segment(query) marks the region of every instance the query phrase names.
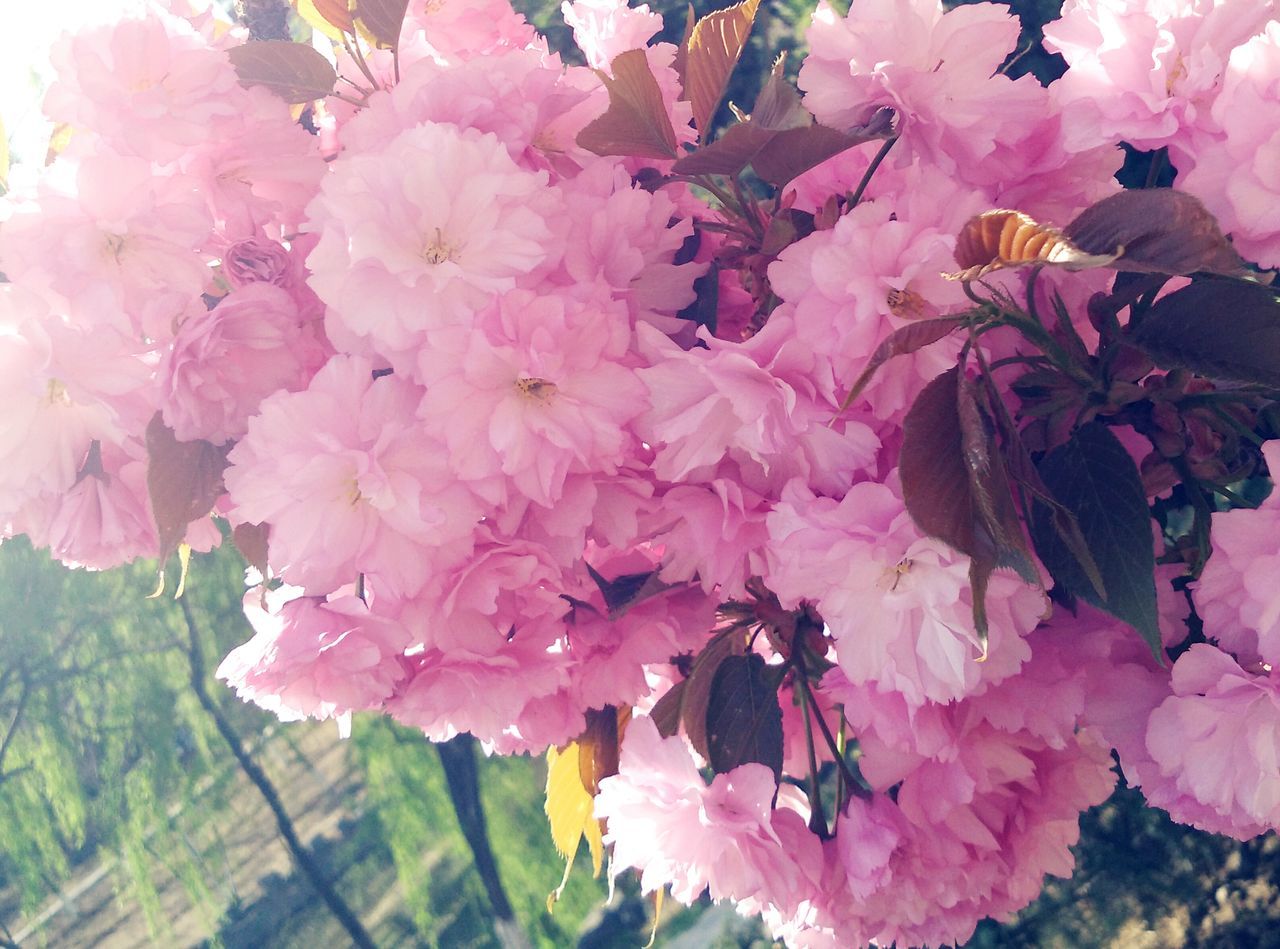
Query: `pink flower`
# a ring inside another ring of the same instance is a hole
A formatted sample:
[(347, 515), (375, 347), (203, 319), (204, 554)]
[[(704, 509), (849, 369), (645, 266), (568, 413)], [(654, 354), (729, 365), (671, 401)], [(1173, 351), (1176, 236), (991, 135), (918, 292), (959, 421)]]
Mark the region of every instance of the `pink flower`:
[(165, 421), (182, 441), (205, 439), (217, 444), (242, 436), (263, 398), (279, 390), (296, 391), (303, 388), (325, 359), (325, 353), (315, 336), (315, 328), (303, 325), (292, 298), (285, 291), (267, 283), (255, 283), (233, 291), (212, 309), (194, 315), (182, 323), (159, 368), (163, 394), (162, 405)]
[(878, 107), (895, 108), (902, 130), (901, 155), (912, 154), (944, 173), (972, 183), (1001, 142), (1022, 138), (1025, 125), (1036, 121), (1045, 111), (1045, 92), (1031, 76), (1012, 81), (996, 72), (1006, 54), (1015, 47), (1019, 26), (1006, 7), (993, 4), (964, 5), (945, 12), (938, 0), (858, 0), (842, 20), (825, 0), (818, 5), (807, 38), (811, 51), (799, 73), (807, 107), (825, 124), (845, 129), (865, 123)]
[(586, 58), (588, 66), (594, 69), (608, 70), (614, 58), (622, 52), (644, 48), (650, 39), (664, 28), (662, 17), (650, 11), (648, 5), (643, 4), (633, 9), (628, 7), (625, 0), (566, 0), (561, 5), (565, 24), (573, 30), (575, 42)]
[(633, 867), (641, 871), (641, 887), (646, 893), (669, 884), (674, 898), (688, 905), (707, 887), (712, 899), (768, 897), (771, 875), (790, 870), (794, 860), (784, 849), (772, 825), (772, 800), (778, 787), (767, 766), (751, 763), (716, 776), (709, 787), (705, 785), (681, 737), (662, 738), (650, 718), (640, 716), (629, 723), (623, 745), (618, 775), (601, 780), (594, 813), (609, 822), (605, 841), (613, 846), (614, 868)]
[(334, 357), (301, 392), (280, 392), (263, 401), (259, 414), (249, 420), (248, 432), (231, 453), (225, 478), (236, 520), (271, 524), (270, 561), (285, 579), (317, 594), (332, 591), (366, 573), (385, 579), (399, 595), (413, 595), (439, 566), (455, 563), (469, 553), (480, 509), (473, 495), (447, 472), (444, 446), (426, 436), (412, 419), (422, 391), (397, 376), (374, 379), (370, 363), (355, 357)]
[(195, 181), (180, 175), (156, 176), (146, 160), (102, 152), (59, 163), (42, 183), (39, 203), (21, 203), (0, 231), (0, 264), (11, 279), (48, 289), (90, 311), (106, 316), (119, 312), (129, 319), (116, 325), (153, 339), (168, 339), (173, 319), (203, 290), (210, 273), (198, 249), (208, 237), (211, 222), (196, 197)]
[[(1198, 140), (1215, 133), (1217, 121), (1210, 113), (1221, 93), (1231, 51), (1265, 26), (1273, 12), (1270, 4), (1248, 0), (1169, 0), (1159, 3), (1136, 3), (1125, 0), (1069, 0), (1062, 9), (1062, 18), (1045, 25), (1046, 48), (1063, 54), (1071, 68), (1050, 87), (1050, 95), (1063, 109), (1067, 148), (1073, 151), (1124, 140), (1139, 149), (1170, 148), (1172, 161), (1182, 175), (1189, 172), (1202, 153)], [(1239, 99), (1228, 98), (1232, 109), (1239, 109)]]
[[(1280, 103), (1280, 22), (1271, 21), (1263, 33), (1231, 52), (1220, 94), (1213, 107), (1213, 118), (1222, 133), (1196, 154), (1196, 165), (1178, 184), (1201, 199), (1216, 216), (1243, 256), (1266, 268), (1280, 265), (1280, 144)], [(1254, 12), (1261, 16), (1264, 6), (1258, 4)]]
[(261, 590), (254, 588), (245, 595), (244, 610), (254, 628), (255, 636), (229, 653), (215, 672), (243, 697), (273, 712), (282, 720), (342, 718), (357, 710), (379, 708), (407, 672), (399, 657), (412, 637), (394, 618), (375, 614), (359, 597), (347, 595), (325, 599), (304, 596), (299, 589), (285, 587), (268, 594), (270, 606), (263, 607)]
[(328, 319), (369, 342), (381, 354), (410, 369), (429, 328), (468, 323), (480, 309), (545, 263), (551, 253), (546, 219), (555, 198), (546, 188), (547, 175), (518, 169), (496, 136), (429, 122), (406, 131), (376, 153), (339, 158), (309, 209), (310, 226), (321, 238), (308, 259), (311, 285), (329, 307)]
[[(427, 121), (494, 134), (506, 148), (513, 161), (530, 170), (558, 168), (566, 152), (594, 159), (575, 145), (576, 134), (591, 117), (582, 108), (589, 105), (590, 92), (569, 82), (559, 60), (540, 50), (511, 48), (446, 65), (426, 58), (402, 70), (401, 81), (371, 98), (369, 105), (342, 126), (342, 143), (350, 153), (372, 154), (383, 148), (404, 130)], [(578, 164), (569, 160), (566, 167), (576, 171)]]
[(255, 283), (263, 283), (281, 287), (291, 286), (294, 268), (288, 250), (277, 242), (257, 237), (253, 237), (234, 241), (222, 254), (221, 275), (233, 290)]
[(163, 162), (173, 161), (194, 148), (211, 142), (217, 134), (216, 120), (234, 115), (239, 89), (235, 73), (225, 54), (213, 48), (184, 20), (157, 10), (140, 19), (129, 19), (64, 37), (50, 54), (59, 77), (50, 87), (43, 107), (51, 119), (102, 135), (113, 148)]
[[(1212, 523), (1213, 552), (1199, 580), (1192, 586), (1199, 615), (1203, 618), (1205, 635), (1216, 639), (1220, 646), (1247, 660), (1259, 656), (1268, 663), (1280, 665), (1280, 590), (1275, 582), (1280, 566), (1280, 553), (1276, 541), (1280, 523), (1280, 489), (1273, 489), (1272, 494), (1257, 511), (1242, 509), (1213, 514)], [(1273, 477), (1280, 472), (1280, 442), (1273, 441), (1266, 444), (1263, 450)]]
[(1037, 624), (1046, 605), (1042, 594), (1013, 576), (993, 575), (987, 597), (990, 623), (988, 657), (983, 663), (973, 622), (967, 560), (940, 542), (921, 536), (897, 495), (886, 485), (868, 482), (853, 485), (842, 501), (816, 497), (806, 486), (793, 481), (767, 520), (771, 541), (766, 551), (765, 581), (788, 608), (806, 600), (816, 604), (834, 640), (837, 661), (853, 684), (874, 684), (881, 692), (899, 692), (911, 707), (930, 701), (944, 703), (974, 692), (982, 682), (991, 683), (1014, 674), (1031, 653), (1023, 637)]
[(475, 327), (436, 332), (433, 347), (420, 353), (417, 376), (427, 387), (418, 413), (426, 430), (448, 444), (450, 466), (464, 480), (483, 480), (502, 476), (517, 492), (548, 508), (559, 500), (569, 473), (613, 473), (636, 446), (627, 426), (646, 405), (644, 387), (626, 363), (629, 329), (621, 307), (603, 302), (582, 306), (570, 304), (562, 298), (517, 291), (507, 294), (477, 319)]
[(1228, 655), (1207, 644), (1195, 644), (1173, 666), (1172, 693), (1151, 715), (1146, 735), (1147, 748), (1163, 775), (1174, 780), (1178, 789), (1225, 820), (1235, 836), (1248, 837), (1264, 828), (1280, 828), (1280, 686), (1270, 674), (1258, 676), (1245, 672)]
[(158, 542), (146, 483), (147, 463), (142, 445), (134, 441), (122, 447), (94, 442), (73, 484), (59, 494), (46, 494), (25, 508), (18, 524), (36, 547), (48, 547), (53, 557), (68, 566), (99, 570), (111, 569), (143, 556), (155, 556)]
[[(786, 248), (769, 268), (770, 285), (786, 305), (774, 315), (788, 314), (795, 322), (795, 336), (829, 360), (836, 379), (844, 386), (851, 384), (881, 341), (894, 330), (914, 320), (936, 316), (967, 304), (958, 284), (944, 280), (940, 274), (953, 268), (955, 237), (968, 217), (987, 207), (986, 198), (972, 190), (960, 188), (940, 175), (920, 172), (903, 179), (901, 192), (861, 204), (840, 218), (834, 228), (814, 233)], [(900, 421), (920, 387), (953, 364), (961, 341), (950, 337), (885, 365), (862, 396), (877, 419)]]

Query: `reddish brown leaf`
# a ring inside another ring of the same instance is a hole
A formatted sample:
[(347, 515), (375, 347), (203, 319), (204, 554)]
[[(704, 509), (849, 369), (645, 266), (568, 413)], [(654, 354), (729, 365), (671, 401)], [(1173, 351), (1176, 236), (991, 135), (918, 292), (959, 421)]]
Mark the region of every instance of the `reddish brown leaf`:
[(883, 340), (873, 353), (863, 371), (854, 383), (838, 410), (842, 414), (857, 398), (869, 383), (880, 366), (896, 356), (913, 353), (945, 337), (959, 327), (965, 320), (965, 316), (952, 316), (912, 322), (896, 330)]
[(227, 52), (242, 85), (262, 85), (289, 103), (304, 103), (328, 96), (337, 80), (335, 70), (319, 51), (307, 45), (285, 41), (265, 40), (251, 42), (231, 48)]
[(891, 110), (883, 109), (866, 128), (847, 131), (841, 131), (817, 124), (781, 130), (755, 155), (751, 163), (756, 173), (766, 182), (780, 188), (798, 176), (851, 147), (892, 135)]
[(1115, 269), (1170, 274), (1212, 273), (1237, 276), (1247, 272), (1241, 260), (1222, 233), (1215, 218), (1195, 197), (1183, 192), (1163, 188), (1124, 191), (1097, 202), (1077, 216), (1064, 230), (1064, 235), (1086, 253), (1116, 256)]
[(904, 422), (899, 468), (905, 506), (923, 532), (940, 539), (972, 558), (971, 579), (974, 589), (974, 619), (979, 634), (985, 637), (985, 606), (982, 597), (987, 578), (995, 567), (1013, 567), (1027, 582), (1038, 583), (1038, 577), (1017, 518), (1003, 461), (996, 449), (991, 429), (977, 404), (972, 385), (955, 367), (930, 382), (916, 399)]
[(691, 103), (695, 125), (701, 138), (705, 136), (722, 98), (730, 76), (740, 56), (756, 16), (759, 0), (744, 0), (734, 6), (713, 12), (697, 21), (686, 42), (684, 69), (681, 75), (685, 98)]
[(602, 709), (589, 709), (586, 713), (586, 729), (578, 740), (580, 774), (583, 786), (593, 798), (598, 791), (599, 780), (617, 773), (620, 749), (619, 720), (619, 710), (613, 706), (606, 706)]
[(724, 774), (746, 763), (761, 763), (769, 767), (778, 781), (781, 777), (783, 754), (782, 713), (777, 694), (778, 684), (769, 676), (763, 656), (752, 654), (726, 657), (716, 670), (706, 711), (708, 762), (716, 773)]
[(670, 737), (678, 732), (681, 719), (683, 698), (688, 679), (684, 680), (672, 686), (655, 704), (649, 714), (662, 737)]
[(760, 151), (778, 135), (778, 131), (757, 126), (750, 122), (744, 122), (730, 127), (715, 141), (699, 148), (678, 160), (671, 169), (676, 173), (686, 175), (703, 175), (707, 174), (730, 175), (738, 174), (748, 166)]
[(232, 534), (232, 541), (247, 564), (257, 570), (265, 580), (268, 573), (268, 547), (269, 525), (241, 523), (234, 528)]
[(179, 442), (157, 411), (147, 428), (145, 438), (148, 456), (147, 484), (159, 538), (158, 560), (163, 564), (184, 539), (189, 523), (208, 514), (223, 490), (222, 473), (226, 465), (227, 446), (216, 446), (207, 441)]
[(707, 733), (707, 718), (711, 689), (717, 670), (727, 657), (744, 654), (745, 642), (741, 630), (728, 630), (712, 638), (695, 659), (689, 677), (685, 680), (682, 700), (681, 719), (690, 742), (701, 756), (708, 758)]
[(612, 77), (599, 73), (609, 95), (609, 107), (605, 113), (590, 123), (579, 133), (577, 141), (580, 146), (601, 156), (627, 156), (669, 159), (676, 158), (676, 139), (659, 86), (650, 69), (644, 50), (637, 49), (622, 53), (611, 63)]
[(755, 102), (750, 118), (752, 124), (766, 129), (777, 130), (807, 126), (813, 123), (812, 115), (804, 108), (798, 91), (784, 76), (785, 57), (785, 53), (777, 58), (769, 76)]
[(392, 48), (397, 46), (407, 10), (408, 0), (354, 0), (354, 12), (355, 16), (379, 45)]

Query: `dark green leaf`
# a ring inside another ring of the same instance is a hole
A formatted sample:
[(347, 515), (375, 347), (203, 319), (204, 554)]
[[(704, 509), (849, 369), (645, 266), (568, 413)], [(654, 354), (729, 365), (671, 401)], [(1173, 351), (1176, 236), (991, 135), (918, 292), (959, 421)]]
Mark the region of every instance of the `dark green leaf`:
[(1140, 322), (1130, 340), (1165, 368), (1184, 367), (1208, 377), (1280, 387), (1280, 305), (1273, 290), (1253, 283), (1224, 280), (1200, 280), (1157, 300)]
[(768, 680), (764, 658), (753, 653), (745, 656), (729, 656), (720, 663), (711, 688), (706, 720), (709, 762), (715, 773), (725, 773), (743, 764), (755, 762), (767, 765), (773, 772), (776, 780), (780, 780), (783, 755), (782, 714), (775, 687)]
[(1122, 191), (1092, 205), (1075, 218), (1064, 230), (1065, 236), (1088, 254), (1119, 254), (1113, 267), (1120, 270), (1174, 274), (1190, 274), (1198, 271), (1238, 276), (1246, 272), (1241, 260), (1224, 236), (1212, 214), (1194, 197), (1184, 192), (1162, 188)]
[(1095, 421), (1077, 430), (1068, 442), (1049, 452), (1038, 465), (1040, 477), (1056, 499), (1073, 514), (1106, 585), (1106, 596), (1102, 598), (1054, 525), (1050, 509), (1040, 502), (1033, 505), (1031, 530), (1036, 550), (1055, 580), (1065, 591), (1105, 611), (1134, 627), (1145, 639), (1158, 660), (1162, 660), (1160, 635), (1157, 623), (1152, 520), (1138, 470), (1125, 448), (1104, 424)]

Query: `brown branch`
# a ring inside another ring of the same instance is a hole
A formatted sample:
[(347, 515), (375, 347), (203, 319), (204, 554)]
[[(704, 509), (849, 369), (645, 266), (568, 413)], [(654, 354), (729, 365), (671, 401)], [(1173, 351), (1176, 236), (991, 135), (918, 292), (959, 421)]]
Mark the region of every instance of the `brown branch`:
[(274, 785), (264, 771), (253, 761), (233, 726), (206, 690), (206, 671), (196, 621), (187, 600), (181, 597), (178, 601), (186, 624), (188, 635), (187, 655), (192, 688), (200, 704), (213, 720), (221, 736), (245, 775), (257, 788), (273, 815), (282, 838), (300, 870), (334, 916), (348, 933), (354, 944), (361, 949), (376, 949), (376, 945), (352, 910), (327, 880), (322, 869), (302, 843)]

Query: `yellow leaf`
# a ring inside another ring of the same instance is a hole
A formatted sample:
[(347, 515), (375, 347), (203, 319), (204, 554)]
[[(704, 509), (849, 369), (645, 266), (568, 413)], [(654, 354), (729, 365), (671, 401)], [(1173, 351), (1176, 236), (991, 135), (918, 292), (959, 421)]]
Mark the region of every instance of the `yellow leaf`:
[(666, 891), (665, 887), (659, 887), (654, 893), (654, 918), (649, 939), (644, 948), (645, 949), (652, 949), (656, 939), (656, 935), (661, 922), (662, 910)]
[(349, 33), (354, 33), (351, 16), (346, 0), (294, 0), (295, 9), (301, 18), (310, 26), (336, 43), (341, 43), (344, 30)]
[(760, 0), (744, 0), (734, 6), (708, 14), (695, 24), (687, 39), (683, 74), (684, 96), (692, 105), (693, 117), (701, 139), (705, 137), (724, 92), (731, 74), (738, 61), (756, 16)]
[(603, 844), (600, 823), (593, 817), (593, 799), (582, 783), (579, 758), (580, 746), (574, 741), (561, 750), (548, 749), (548, 773), (546, 791), (545, 812), (548, 818), (553, 841), (558, 853), (567, 860), (561, 883), (548, 898), (548, 910), (558, 900), (567, 882), (581, 840), (585, 835), (591, 853), (594, 872), (598, 877), (603, 864)]

